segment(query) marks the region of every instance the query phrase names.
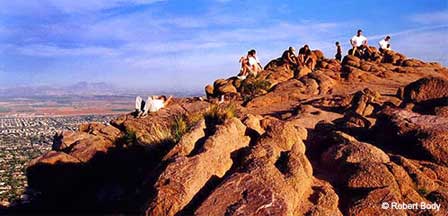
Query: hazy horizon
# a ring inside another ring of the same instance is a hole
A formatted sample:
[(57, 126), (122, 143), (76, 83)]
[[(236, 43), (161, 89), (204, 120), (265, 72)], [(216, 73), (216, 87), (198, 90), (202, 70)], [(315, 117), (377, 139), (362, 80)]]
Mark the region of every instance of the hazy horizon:
[(202, 90), (205, 84), (239, 73), (238, 59), (250, 49), (255, 47), (263, 64), (279, 56), (289, 46), (299, 47), (306, 43), (313, 49), (321, 49), (329, 59), (334, 56), (334, 41), (340, 41), (345, 54), (349, 47), (348, 41), (360, 27), (373, 47), (386, 35), (392, 35), (392, 48), (408, 56), (428, 61), (436, 61), (448, 66), (448, 4), (446, 0), (387, 1), (383, 0), (358, 2), (348, 1), (264, 1), (254, 2), (223, 0), (205, 1), (133, 0), (126, 1), (118, 0), (75, 1), (65, 0), (18, 0), (14, 1), (0, 0), (2, 6), (0, 10), (0, 86), (5, 87), (55, 85), (67, 86), (81, 82), (103, 82), (123, 88), (173, 90), (179, 89)]

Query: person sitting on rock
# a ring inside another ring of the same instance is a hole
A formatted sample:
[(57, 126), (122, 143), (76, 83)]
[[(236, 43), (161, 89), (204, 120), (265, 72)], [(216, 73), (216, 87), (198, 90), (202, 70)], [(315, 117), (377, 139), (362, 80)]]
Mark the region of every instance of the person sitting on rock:
[(391, 50), (390, 45), (390, 41), (391, 37), (390, 36), (386, 36), (385, 38), (380, 41), (379, 42), (379, 50), (382, 54), (385, 50)]
[(304, 63), (305, 61), (305, 57), (309, 50), (310, 50), (308, 45), (306, 44), (301, 48), (299, 49), (298, 58), (299, 62)]
[(360, 29), (357, 31), (357, 35), (353, 36), (350, 41), (350, 45), (351, 44), (353, 48), (352, 47), (351, 55), (354, 55), (361, 58), (365, 59), (368, 52), (370, 52), (368, 45), (368, 41), (366, 37), (361, 34), (363, 33), (361, 29)]
[(339, 61), (339, 63), (342, 59), (342, 49), (339, 42), (337, 42), (335, 43), (336, 47), (336, 52), (335, 59)]
[(293, 47), (289, 47), (287, 51), (286, 49), (283, 53), (281, 58), (284, 64), (286, 64), (293, 68), (296, 68), (298, 64), (297, 63), (297, 56)]
[(242, 56), (239, 61), (241, 63), (241, 67), (240, 72), (237, 77), (237, 78), (242, 80), (246, 79), (247, 75), (248, 76), (250, 68), (249, 70), (249, 68), (248, 57), (246, 56)]
[(238, 76), (239, 79), (243, 79), (243, 80), (249, 75), (251, 75), (256, 76), (262, 69), (261, 63), (260, 62), (256, 56), (256, 51), (253, 49), (249, 51), (248, 52), (247, 56), (244, 57), (244, 56), (240, 58), (241, 68), (240, 73)]
[(307, 44), (306, 44), (299, 50), (298, 61), (300, 65), (301, 66), (305, 66), (312, 70), (314, 70), (314, 68), (316, 64), (315, 58), (313, 58), (313, 52), (312, 52)]
[(138, 117), (142, 117), (146, 116), (149, 112), (156, 112), (165, 107), (171, 102), (172, 98), (172, 96), (171, 95), (168, 99), (167, 97), (162, 95), (163, 96), (149, 96), (146, 101), (143, 101), (141, 97), (139, 96), (136, 97), (136, 101), (135, 105), (136, 111), (136, 116)]
[(256, 55), (256, 51), (253, 49), (248, 52), (248, 61), (250, 74), (257, 76), (258, 72), (259, 72), (263, 69), (262, 68), (261, 64)]

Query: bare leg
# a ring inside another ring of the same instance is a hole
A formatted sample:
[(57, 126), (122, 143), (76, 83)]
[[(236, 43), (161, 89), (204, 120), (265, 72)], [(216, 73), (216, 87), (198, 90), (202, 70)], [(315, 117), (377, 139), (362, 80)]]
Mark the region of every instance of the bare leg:
[(244, 63), (242, 63), (241, 65), (240, 74), (239, 72), (238, 76), (244, 76), (246, 72), (246, 67)]
[(354, 56), (357, 50), (357, 48), (355, 45), (352, 49), (352, 55)]
[(249, 65), (245, 65), (244, 68), (244, 74), (242, 75), (247, 76), (248, 76), (251, 71), (252, 71)]
[(172, 100), (173, 96), (169, 96), (168, 98), (164, 103), (164, 107), (166, 107)]

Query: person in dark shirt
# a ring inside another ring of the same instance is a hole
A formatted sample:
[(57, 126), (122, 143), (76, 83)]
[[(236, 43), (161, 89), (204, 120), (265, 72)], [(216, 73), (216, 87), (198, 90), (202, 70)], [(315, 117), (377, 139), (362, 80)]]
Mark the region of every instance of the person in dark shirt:
[(281, 57), (283, 62), (292, 66), (297, 66), (297, 57), (295, 51), (296, 50), (292, 47), (289, 47), (288, 50), (285, 50), (282, 55), (282, 57)]
[(336, 47), (336, 52), (335, 59), (339, 61), (343, 60), (342, 59), (342, 49), (339, 42), (337, 42), (335, 43)]
[(311, 50), (307, 44), (306, 44), (299, 50), (298, 61), (301, 66), (305, 66), (312, 70), (314, 70), (314, 68), (316, 64), (317, 57), (315, 55)]
[(301, 48), (299, 49), (298, 58), (299, 62), (303, 65), (304, 65), (307, 59), (308, 54), (311, 52), (311, 51), (308, 45), (306, 44)]

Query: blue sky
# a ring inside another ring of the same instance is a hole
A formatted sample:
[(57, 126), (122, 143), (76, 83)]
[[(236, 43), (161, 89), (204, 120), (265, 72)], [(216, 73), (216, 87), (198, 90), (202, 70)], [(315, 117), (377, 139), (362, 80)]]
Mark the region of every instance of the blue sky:
[(392, 48), (408, 56), (448, 64), (448, 0), (414, 0), (330, 1), (315, 0), (311, 1), (293, 0), (288, 1), (176, 0), (0, 0), (0, 87), (31, 85), (68, 85), (79, 81), (106, 82), (125, 87), (151, 89), (202, 89), (204, 85), (218, 78), (224, 78), (236, 74), (239, 68), (238, 59), (252, 48), (256, 49), (263, 64), (277, 57), (289, 46), (299, 47), (306, 43), (313, 49), (322, 49), (328, 58), (334, 55), (334, 41), (341, 41), (345, 52), (348, 48), (348, 41), (358, 28), (362, 28), (370, 43), (376, 46), (379, 40), (387, 34), (392, 35)]

